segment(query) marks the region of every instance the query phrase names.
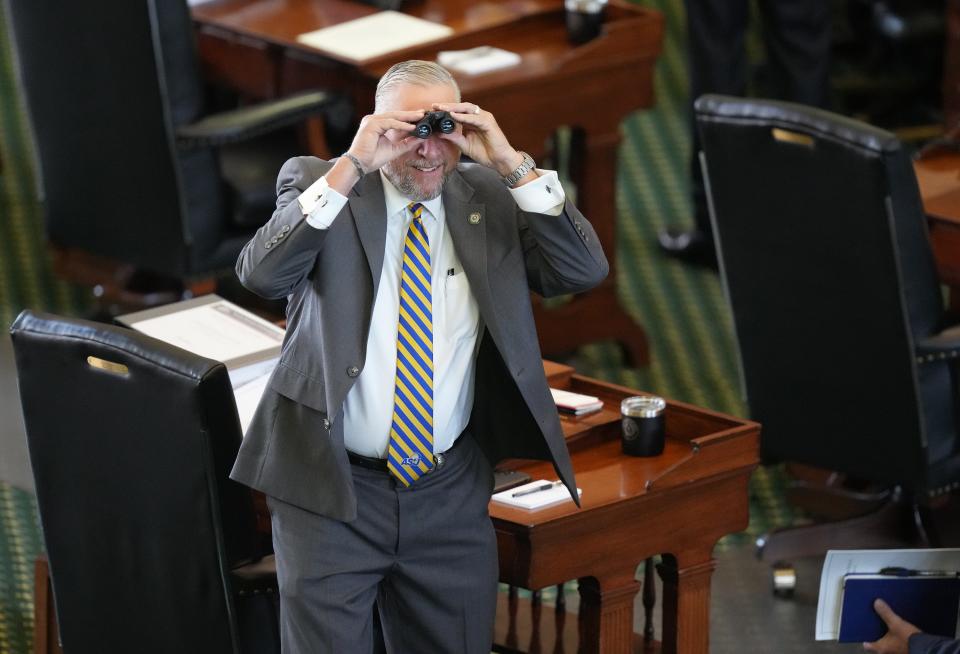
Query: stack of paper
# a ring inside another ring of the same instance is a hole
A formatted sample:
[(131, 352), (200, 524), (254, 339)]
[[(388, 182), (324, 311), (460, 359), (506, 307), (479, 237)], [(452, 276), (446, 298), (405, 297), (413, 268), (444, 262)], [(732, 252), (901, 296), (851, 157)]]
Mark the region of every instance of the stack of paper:
[(242, 431), (246, 430), (278, 360), (285, 333), (283, 329), (216, 295), (209, 295), (117, 317), (118, 322), (153, 337), (205, 357), (220, 361), (226, 365), (234, 392)]
[(598, 411), (603, 407), (603, 403), (596, 397), (550, 388), (551, 393), (559, 411), (575, 415), (580, 415), (593, 412)]
[(445, 38), (453, 34), (453, 28), (394, 11), (383, 11), (371, 15), (299, 35), (296, 39), (301, 43), (340, 57), (355, 61), (362, 61), (431, 41)]
[(503, 68), (518, 65), (521, 61), (521, 57), (516, 53), (490, 46), (480, 46), (468, 50), (450, 51), (442, 51), (437, 54), (437, 62), (448, 69), (468, 74), (480, 74)]
[[(532, 510), (564, 502), (573, 502), (568, 489), (559, 481), (551, 481), (540, 479), (494, 494), (492, 500), (502, 504)], [(577, 491), (580, 496), (583, 492), (578, 487)]]

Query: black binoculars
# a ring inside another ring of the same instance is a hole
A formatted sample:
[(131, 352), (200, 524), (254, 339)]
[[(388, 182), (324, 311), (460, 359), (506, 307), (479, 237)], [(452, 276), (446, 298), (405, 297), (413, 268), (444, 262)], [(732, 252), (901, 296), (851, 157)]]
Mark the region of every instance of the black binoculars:
[(455, 129), (456, 123), (447, 111), (433, 111), (426, 113), (420, 121), (416, 123), (414, 134), (421, 139), (425, 139), (429, 137), (436, 131), (447, 134), (452, 133)]

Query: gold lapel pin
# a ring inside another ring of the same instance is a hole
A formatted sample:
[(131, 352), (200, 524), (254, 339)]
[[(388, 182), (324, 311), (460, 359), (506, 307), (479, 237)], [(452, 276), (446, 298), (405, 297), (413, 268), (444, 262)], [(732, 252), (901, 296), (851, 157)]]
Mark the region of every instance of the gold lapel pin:
[(470, 223), (474, 225), (479, 224), (482, 215), (478, 212), (474, 212), (469, 215), (468, 219)]

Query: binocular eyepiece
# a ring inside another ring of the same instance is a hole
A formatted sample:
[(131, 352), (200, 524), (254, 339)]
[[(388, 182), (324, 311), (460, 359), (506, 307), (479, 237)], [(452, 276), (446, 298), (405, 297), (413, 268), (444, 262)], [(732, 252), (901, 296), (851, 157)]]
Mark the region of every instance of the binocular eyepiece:
[(414, 133), (418, 138), (425, 139), (429, 137), (436, 131), (446, 134), (452, 133), (455, 129), (456, 123), (447, 111), (433, 111), (426, 113), (422, 119), (416, 123)]

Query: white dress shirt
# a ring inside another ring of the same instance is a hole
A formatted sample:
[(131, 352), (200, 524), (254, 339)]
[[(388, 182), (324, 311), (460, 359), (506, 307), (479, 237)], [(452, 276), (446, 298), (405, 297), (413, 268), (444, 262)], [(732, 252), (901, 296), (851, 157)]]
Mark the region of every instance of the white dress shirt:
[[(433, 328), (434, 453), (448, 450), (467, 425), (472, 408), (474, 392), (474, 369), (481, 324), (479, 309), (445, 226), (445, 214), (442, 197), (423, 202), (423, 222), (429, 238), (431, 261)], [(404, 239), (412, 218), (406, 206), (411, 202), (400, 193), (381, 171), (387, 215), (387, 230), (383, 266), (372, 315), (363, 370), (348, 393), (344, 404), (344, 436), (346, 449), (358, 454), (382, 459), (386, 457), (393, 414), (400, 282)], [(510, 192), (523, 211), (557, 215), (562, 212), (565, 195), (554, 171), (538, 171), (542, 176)], [(328, 185), (325, 178), (320, 178), (297, 199), (309, 225), (318, 229), (328, 229), (348, 199)]]

